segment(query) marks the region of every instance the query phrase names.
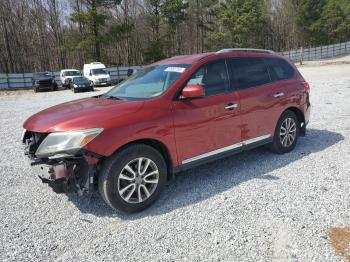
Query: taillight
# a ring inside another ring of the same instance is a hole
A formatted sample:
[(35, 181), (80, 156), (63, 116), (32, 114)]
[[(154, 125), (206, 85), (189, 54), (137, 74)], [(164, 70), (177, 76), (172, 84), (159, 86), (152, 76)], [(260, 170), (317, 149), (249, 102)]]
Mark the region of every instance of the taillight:
[(307, 82), (303, 82), (302, 84), (305, 90), (309, 90), (310, 88), (310, 84)]

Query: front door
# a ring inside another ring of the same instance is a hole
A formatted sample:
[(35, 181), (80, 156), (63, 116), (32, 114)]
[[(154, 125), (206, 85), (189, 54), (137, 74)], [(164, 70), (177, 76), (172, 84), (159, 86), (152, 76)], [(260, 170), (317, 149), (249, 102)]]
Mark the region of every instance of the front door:
[(174, 102), (174, 118), (175, 136), (179, 160), (180, 164), (186, 164), (222, 153), (240, 146), (241, 139), (239, 97), (236, 92), (231, 92), (226, 60), (222, 59), (207, 63), (203, 66), (192, 76), (188, 82), (190, 84), (201, 84), (205, 89), (206, 95), (202, 98), (178, 100)]

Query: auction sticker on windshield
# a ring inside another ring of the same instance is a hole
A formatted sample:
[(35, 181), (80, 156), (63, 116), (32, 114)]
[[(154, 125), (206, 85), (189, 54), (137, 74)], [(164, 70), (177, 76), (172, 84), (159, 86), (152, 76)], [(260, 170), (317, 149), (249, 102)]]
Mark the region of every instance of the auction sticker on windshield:
[(172, 72), (183, 73), (186, 69), (187, 68), (179, 67), (168, 67), (163, 71)]

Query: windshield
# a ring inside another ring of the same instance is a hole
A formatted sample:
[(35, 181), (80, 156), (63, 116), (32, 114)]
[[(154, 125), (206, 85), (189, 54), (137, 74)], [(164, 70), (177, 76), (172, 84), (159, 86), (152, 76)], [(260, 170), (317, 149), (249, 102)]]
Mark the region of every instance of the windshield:
[(84, 77), (75, 77), (74, 79), (73, 77), (73, 82), (76, 82), (74, 83), (79, 82), (88, 82), (88, 79)]
[(91, 69), (92, 76), (93, 75), (102, 75), (107, 74), (106, 70), (102, 68), (99, 68), (95, 69)]
[(73, 70), (75, 71), (65, 71), (63, 74), (63, 76), (79, 76), (80, 74), (80, 72), (78, 71)]
[(35, 73), (34, 75), (34, 78), (52, 78), (52, 74), (51, 74), (48, 72), (43, 72), (39, 73)]
[(146, 99), (154, 97), (159, 96), (164, 93), (167, 89), (171, 87), (185, 71), (191, 65), (183, 64), (174, 64), (170, 65), (160, 65), (150, 66), (142, 69), (132, 76), (127, 80), (116, 86), (104, 95), (105, 96), (114, 97), (124, 99)]

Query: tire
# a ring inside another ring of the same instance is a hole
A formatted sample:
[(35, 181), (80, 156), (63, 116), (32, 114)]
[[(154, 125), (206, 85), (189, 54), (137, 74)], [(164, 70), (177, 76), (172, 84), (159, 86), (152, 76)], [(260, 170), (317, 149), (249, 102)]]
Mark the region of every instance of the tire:
[[(98, 183), (99, 193), (107, 204), (114, 209), (130, 213), (144, 210), (156, 201), (160, 193), (166, 182), (167, 172), (166, 164), (161, 154), (155, 148), (142, 144), (135, 144), (129, 146), (114, 154), (103, 163), (99, 176)], [(144, 172), (141, 176), (138, 168), (141, 158), (141, 173)], [(129, 172), (130, 168), (135, 175)], [(145, 186), (149, 195), (145, 192)], [(148, 166), (144, 171), (145, 166)], [(141, 195), (141, 201), (139, 197)]]
[[(291, 111), (288, 110), (283, 113), (278, 121), (275, 129), (274, 138), (270, 148), (272, 151), (278, 154), (282, 154), (290, 152), (294, 149), (297, 143), (300, 131), (300, 126), (299, 121), (296, 115)], [(289, 128), (287, 127), (289, 122)], [(286, 134), (283, 134), (285, 130)]]

